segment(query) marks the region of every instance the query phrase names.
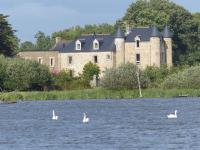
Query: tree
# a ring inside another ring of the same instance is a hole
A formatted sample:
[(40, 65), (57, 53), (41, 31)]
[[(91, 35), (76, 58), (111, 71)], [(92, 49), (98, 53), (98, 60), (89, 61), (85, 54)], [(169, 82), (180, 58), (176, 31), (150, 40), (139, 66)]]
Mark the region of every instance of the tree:
[(61, 37), (66, 40), (73, 40), (77, 38), (82, 34), (91, 34), (95, 33), (98, 34), (111, 34), (115, 32), (115, 29), (113, 25), (111, 25), (104, 23), (106, 24), (94, 25), (86, 25), (83, 27), (77, 26), (67, 29), (65, 29), (65, 30), (53, 33), (52, 36), (54, 39), (58, 36)]
[(86, 64), (85, 64), (83, 69), (83, 73), (82, 76), (83, 80), (88, 81), (86, 82), (90, 83), (88, 82), (92, 80), (94, 75), (96, 75), (97, 79), (98, 78), (100, 71), (99, 66), (98, 66), (95, 64), (91, 62), (90, 62)]
[(160, 30), (164, 28), (165, 24), (169, 26), (173, 34), (173, 37), (174, 63), (178, 64), (180, 59), (180, 54), (186, 54), (190, 52), (195, 51), (198, 49), (198, 44), (199, 40), (198, 35), (198, 25), (193, 19), (193, 18), (192, 14), (182, 7), (168, 0), (153, 0), (149, 1), (143, 0), (137, 0), (136, 2), (131, 4), (122, 20), (117, 22), (118, 23), (122, 25), (123, 27), (125, 26), (124, 21), (132, 27), (145, 26), (151, 26), (155, 25), (159, 27)]
[(36, 46), (35, 46), (37, 50), (48, 50), (52, 47), (53, 43), (53, 42), (50, 36), (46, 36), (43, 32), (39, 31), (38, 34), (37, 32), (35, 36), (36, 40)]
[(0, 14), (0, 54), (2, 54), (6, 56), (11, 56), (13, 55), (16, 50), (17, 52), (18, 46), (18, 42), (19, 42), (17, 38), (14, 34), (15, 32), (12, 28), (10, 24), (9, 24), (7, 20), (8, 16), (4, 16), (3, 14)]
[(20, 51), (30, 51), (35, 50), (35, 46), (32, 42), (28, 41), (24, 41), (26, 42), (21, 43), (20, 47)]
[(3, 83), (5, 89), (8, 90), (19, 90), (21, 91), (33, 89), (31, 90), (42, 90), (47, 86), (51, 84), (51, 80), (52, 80), (51, 74), (47, 66), (42, 65), (37, 62), (28, 60), (26, 60), (11, 58), (13, 59), (7, 59), (6, 69), (4, 70), (5, 74), (5, 77)]
[(140, 78), (140, 83), (142, 88), (144, 88), (148, 87), (149, 83), (149, 78), (135, 65), (131, 63), (127, 63), (122, 65), (117, 68), (115, 68), (107, 69), (104, 74), (102, 81), (102, 86), (106, 88), (113, 89), (118, 89), (122, 88), (131, 89), (137, 89), (138, 87), (138, 83), (137, 72), (139, 72)]
[(60, 88), (61, 89), (65, 89), (65, 90), (70, 88), (70, 85), (73, 79), (71, 75), (70, 77), (70, 73), (71, 72), (62, 70), (58, 75), (54, 75), (54, 85)]

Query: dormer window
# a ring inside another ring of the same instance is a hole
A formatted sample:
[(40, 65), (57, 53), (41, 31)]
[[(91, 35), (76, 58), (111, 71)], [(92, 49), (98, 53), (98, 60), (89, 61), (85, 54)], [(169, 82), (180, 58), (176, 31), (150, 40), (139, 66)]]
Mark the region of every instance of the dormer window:
[(81, 50), (81, 43), (78, 39), (76, 42), (76, 50)]
[(140, 47), (140, 38), (141, 37), (137, 36), (135, 38), (135, 43), (136, 43), (135, 47), (138, 48)]
[(99, 50), (99, 42), (96, 38), (93, 42), (93, 49), (95, 50)]

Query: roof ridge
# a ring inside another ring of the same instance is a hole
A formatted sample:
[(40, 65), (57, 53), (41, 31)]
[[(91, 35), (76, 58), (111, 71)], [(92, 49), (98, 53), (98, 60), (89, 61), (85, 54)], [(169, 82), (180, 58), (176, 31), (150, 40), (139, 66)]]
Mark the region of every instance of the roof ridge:
[[(85, 34), (81, 34), (81, 36), (93, 36), (94, 34)], [(109, 34), (95, 34), (96, 35), (94, 36), (99, 35), (111, 35)]]

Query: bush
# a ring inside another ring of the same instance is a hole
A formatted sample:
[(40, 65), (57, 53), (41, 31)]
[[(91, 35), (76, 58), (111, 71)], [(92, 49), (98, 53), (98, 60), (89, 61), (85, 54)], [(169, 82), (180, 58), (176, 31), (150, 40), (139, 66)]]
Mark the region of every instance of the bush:
[(171, 70), (168, 69), (167, 66), (161, 66), (160, 68), (158, 67), (153, 66), (149, 66), (144, 70), (144, 74), (150, 79), (150, 86), (153, 87), (159, 87), (160, 85), (163, 81), (170, 73)]
[(4, 83), (6, 76), (5, 69), (6, 71), (7, 65), (7, 61), (4, 56), (1, 55), (0, 58), (0, 93), (4, 88)]
[(86, 64), (85, 65), (83, 69), (83, 73), (82, 76), (83, 80), (85, 80), (89, 85), (89, 81), (91, 81), (92, 80), (94, 75), (98, 76), (96, 77), (98, 78), (100, 71), (99, 67), (95, 64), (94, 64), (91, 62), (90, 62)]
[(169, 76), (164, 80), (163, 85), (164, 88), (180, 88), (178, 89), (185, 88), (192, 88), (196, 89), (200, 88), (200, 75), (199, 77), (200, 71), (200, 66), (195, 66), (197, 67), (192, 67), (188, 69), (185, 69), (184, 71), (173, 74)]
[(13, 58), (7, 58), (4, 62), (5, 65), (6, 63), (6, 68), (4, 72), (5, 72), (5, 77), (3, 82), (3, 86), (5, 90), (13, 91), (14, 90), (24, 91), (25, 90), (41, 90), (50, 85), (52, 79), (51, 74), (49, 70), (46, 66), (40, 64), (34, 61), (25, 60)]
[(142, 71), (138, 69), (138, 67), (133, 64), (129, 63), (122, 65), (119, 67), (115, 69), (116, 68), (108, 69), (106, 70), (103, 78), (101, 83), (103, 87), (111, 89), (117, 89), (121, 88), (134, 89), (138, 88), (138, 82), (137, 75), (137, 71), (139, 71), (140, 80), (141, 84), (141, 87), (144, 88), (148, 87), (149, 83), (149, 79), (148, 78)]
[(63, 70), (59, 73), (60, 74), (54, 75), (54, 84), (58, 89), (62, 89), (67, 90), (65, 89), (70, 89), (71, 83), (73, 79), (74, 78), (70, 75), (69, 71), (65, 71)]

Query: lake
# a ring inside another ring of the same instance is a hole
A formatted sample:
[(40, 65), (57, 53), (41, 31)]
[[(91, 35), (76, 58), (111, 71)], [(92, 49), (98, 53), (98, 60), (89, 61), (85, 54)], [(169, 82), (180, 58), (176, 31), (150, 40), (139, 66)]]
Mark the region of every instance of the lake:
[[(175, 98), (173, 99), (149, 99), (127, 100), (86, 100), (52, 101), (31, 101), (19, 102), (15, 104), (0, 104), (0, 149), (3, 150), (128, 150), (132, 149), (163, 150), (173, 149), (200, 150), (200, 98)], [(178, 119), (167, 119), (167, 114), (173, 113), (176, 108), (178, 111)], [(90, 121), (88, 124), (83, 124), (82, 121), (84, 111), (88, 114)], [(57, 121), (51, 119), (53, 108), (59, 117)]]

